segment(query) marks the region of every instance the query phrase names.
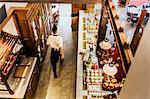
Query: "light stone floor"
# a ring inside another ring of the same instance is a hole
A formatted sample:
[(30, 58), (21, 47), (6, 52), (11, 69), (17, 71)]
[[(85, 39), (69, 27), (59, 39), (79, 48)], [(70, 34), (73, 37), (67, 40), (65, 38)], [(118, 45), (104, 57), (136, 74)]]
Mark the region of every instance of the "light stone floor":
[[(71, 28), (71, 4), (60, 4), (59, 7), (60, 14), (59, 23), (59, 31), (61, 36), (63, 37), (64, 45), (65, 58), (63, 67), (60, 67), (58, 63), (57, 69), (60, 76), (59, 78), (54, 78), (53, 75), (52, 68), (49, 61), (50, 53), (49, 48), (42, 66), (42, 70), (39, 83), (34, 99), (75, 99), (76, 80), (76, 60), (77, 42), (77, 33), (76, 31), (72, 32)], [(70, 13), (68, 13), (69, 11)]]
[(49, 83), (51, 71), (50, 62), (49, 63), (50, 51), (49, 52), (50, 48), (49, 47), (44, 61), (42, 64), (42, 67), (39, 81), (37, 89), (35, 94), (34, 99), (45, 99), (45, 95), (46, 96)]

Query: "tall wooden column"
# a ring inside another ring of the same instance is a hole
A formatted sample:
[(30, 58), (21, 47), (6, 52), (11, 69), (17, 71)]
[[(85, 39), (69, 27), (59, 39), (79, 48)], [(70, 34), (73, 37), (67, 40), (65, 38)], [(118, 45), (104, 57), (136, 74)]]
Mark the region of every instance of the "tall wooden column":
[(23, 48), (25, 53), (27, 54), (25, 55), (32, 56), (37, 56), (37, 52), (34, 42), (35, 44), (34, 37), (33, 32), (32, 34), (29, 28), (29, 24), (27, 19), (26, 16), (28, 10), (15, 10), (14, 15), (15, 24), (17, 24), (17, 28), (19, 31), (19, 35), (21, 39), (22, 43), (24, 46)]
[(144, 18), (146, 15), (146, 11), (144, 10), (143, 9), (140, 17), (136, 28), (134, 34), (131, 44), (131, 49), (134, 56), (135, 54), (135, 53), (139, 44), (141, 38), (143, 33), (143, 26)]

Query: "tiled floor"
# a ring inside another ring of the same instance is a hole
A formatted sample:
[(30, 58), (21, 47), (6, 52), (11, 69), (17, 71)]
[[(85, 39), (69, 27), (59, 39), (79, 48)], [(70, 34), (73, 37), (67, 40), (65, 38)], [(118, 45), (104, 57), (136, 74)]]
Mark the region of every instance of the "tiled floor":
[[(53, 75), (52, 69), (50, 68), (49, 59), (49, 54), (50, 52), (48, 51), (44, 62), (41, 74), (40, 80), (37, 91), (35, 95), (35, 99), (75, 99), (75, 93), (76, 75), (76, 58), (77, 40), (77, 32), (72, 32), (71, 28), (71, 4), (61, 4), (59, 10), (60, 10), (59, 27), (59, 31), (61, 36), (63, 37), (64, 43), (65, 58), (63, 67), (60, 67), (58, 63), (58, 69), (57, 69), (60, 76), (59, 78), (54, 78)], [(68, 13), (69, 11), (70, 13)]]

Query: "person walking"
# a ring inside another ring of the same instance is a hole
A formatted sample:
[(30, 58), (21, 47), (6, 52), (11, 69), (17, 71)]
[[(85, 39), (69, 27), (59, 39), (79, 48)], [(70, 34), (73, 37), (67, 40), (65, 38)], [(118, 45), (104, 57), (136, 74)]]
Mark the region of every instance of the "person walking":
[(62, 37), (58, 35), (58, 31), (56, 26), (54, 24), (53, 30), (52, 28), (53, 34), (48, 37), (47, 41), (47, 45), (50, 45), (51, 49), (51, 54), (50, 58), (51, 64), (53, 68), (54, 78), (57, 78), (58, 77), (57, 73), (56, 66), (60, 58), (61, 62), (64, 58), (63, 45), (63, 41)]

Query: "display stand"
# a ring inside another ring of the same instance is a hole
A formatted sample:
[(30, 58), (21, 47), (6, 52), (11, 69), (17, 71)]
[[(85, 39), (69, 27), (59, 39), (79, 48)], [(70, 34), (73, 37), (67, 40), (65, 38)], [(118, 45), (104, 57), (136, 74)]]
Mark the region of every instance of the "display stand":
[(133, 58), (133, 54), (130, 47), (129, 46), (127, 37), (125, 32), (124, 31), (124, 30), (120, 23), (118, 15), (116, 12), (116, 10), (115, 6), (112, 1), (108, 1), (107, 9), (109, 17), (110, 17), (110, 22), (111, 22), (115, 37), (119, 52), (120, 56), (122, 56), (121, 58), (123, 65), (122, 64), (124, 71), (126, 75), (129, 69), (129, 67), (132, 62)]
[(0, 37), (0, 82), (2, 82), (6, 88), (7, 89), (0, 88), (0, 91), (7, 91), (11, 94), (14, 94), (13, 90), (12, 90), (7, 81), (7, 79), (11, 71), (14, 66), (14, 64), (16, 60), (19, 53), (20, 52), (18, 52), (14, 54), (13, 54), (12, 50), (13, 52), (14, 47), (16, 47), (15, 44), (17, 43), (18, 39), (17, 37), (9, 34), (2, 31)]
[[(46, 43), (47, 38), (50, 33), (49, 27), (50, 27), (51, 22), (50, 17), (51, 11), (50, 7), (52, 5), (47, 3), (43, 4), (34, 4), (36, 3), (30, 4), (30, 3), (25, 7), (11, 7), (7, 12), (8, 14), (4, 21), (0, 24), (0, 98), (14, 98), (18, 99), (25, 98), (32, 98), (35, 93), (39, 79), (41, 64), (45, 56), (46, 50), (47, 50)], [(13, 24), (15, 24), (15, 29), (14, 27), (12, 31), (16, 31), (16, 33), (11, 33), (15, 35), (18, 37), (12, 36), (9, 35), (10, 33), (11, 35), (10, 30), (7, 36), (3, 36), (4, 32), (8, 32), (7, 29), (5, 30), (5, 26), (12, 20)], [(13, 48), (15, 50), (19, 47), (16, 47), (21, 45), (19, 45), (20, 43), (23, 47), (20, 54), (20, 50), (14, 52)], [(21, 63), (17, 61), (19, 61), (21, 56), (24, 56), (24, 58), (21, 58)], [(28, 61), (28, 64), (25, 64), (26, 61)]]
[[(93, 19), (94, 13), (85, 13), (85, 11), (81, 10), (79, 12), (79, 23), (78, 40), (78, 46), (77, 63), (77, 78), (76, 95), (76, 99), (85, 99), (83, 98), (90, 99), (95, 97), (97, 98), (101, 98), (106, 96), (106, 97), (111, 94), (115, 94), (111, 92), (110, 91), (106, 91), (102, 90), (102, 88), (101, 84), (103, 80), (102, 71), (103, 70), (99, 68), (98, 64), (98, 60), (96, 56), (96, 49), (97, 43), (98, 29)], [(97, 25), (99, 26), (98, 23)], [(92, 23), (93, 21), (93, 25)]]

